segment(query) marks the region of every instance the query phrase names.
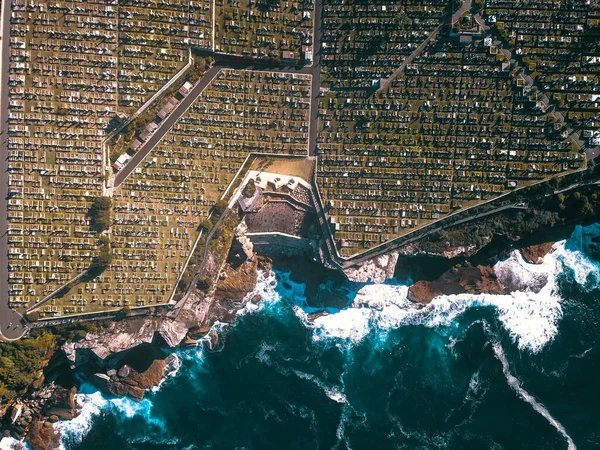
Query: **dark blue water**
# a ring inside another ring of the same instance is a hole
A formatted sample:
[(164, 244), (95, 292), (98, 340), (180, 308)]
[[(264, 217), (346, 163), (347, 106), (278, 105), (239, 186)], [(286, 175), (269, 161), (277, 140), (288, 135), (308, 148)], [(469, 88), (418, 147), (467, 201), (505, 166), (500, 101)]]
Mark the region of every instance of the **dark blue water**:
[[(182, 363), (179, 371), (139, 405), (127, 399), (107, 399), (85, 386), (84, 415), (62, 427), (64, 447), (71, 449), (499, 449), (566, 449), (570, 442), (579, 449), (600, 449), (600, 384), (596, 381), (600, 370), (600, 293), (596, 263), (586, 256), (580, 230), (554, 257), (560, 268), (552, 293), (560, 298), (559, 315), (555, 320), (508, 296), (506, 311), (478, 299), (455, 314), (441, 309), (425, 314), (415, 313), (408, 319), (383, 320), (383, 312), (365, 309), (330, 317), (316, 325), (309, 324), (300, 308), (301, 286), (288, 290), (281, 285), (260, 308), (242, 314), (235, 325), (221, 330), (222, 339), (218, 350), (209, 351), (203, 347), (178, 352)], [(529, 335), (517, 326), (530, 323), (534, 329), (545, 320), (557, 326), (550, 338), (540, 331)], [(526, 301), (541, 302), (551, 294), (541, 294)]]

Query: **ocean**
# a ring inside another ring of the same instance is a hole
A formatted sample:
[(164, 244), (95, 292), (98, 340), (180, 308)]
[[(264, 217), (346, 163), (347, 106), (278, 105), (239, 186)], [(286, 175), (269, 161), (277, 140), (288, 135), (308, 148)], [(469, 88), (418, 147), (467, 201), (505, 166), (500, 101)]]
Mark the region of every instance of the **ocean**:
[(558, 449), (600, 449), (600, 382), (600, 262), (594, 259), (592, 237), (600, 235), (600, 226), (578, 227), (570, 238), (557, 244), (541, 265), (527, 264), (517, 251), (494, 267), (501, 280), (508, 277), (539, 292), (516, 291), (510, 295), (456, 295), (439, 298), (424, 308), (406, 300), (408, 286), (392, 281), (383, 285), (354, 285), (345, 292), (349, 306), (310, 322), (306, 315), (313, 311), (304, 298), (304, 285), (292, 282), (286, 272), (261, 273), (256, 291), (265, 299), (258, 305), (248, 304), (234, 325), (221, 325), (219, 347), (211, 350), (202, 342), (195, 348), (178, 351), (179, 369), (140, 403), (124, 398), (108, 398), (87, 384), (76, 397), (83, 414), (71, 421), (58, 423), (63, 448), (71, 450), (120, 449)]

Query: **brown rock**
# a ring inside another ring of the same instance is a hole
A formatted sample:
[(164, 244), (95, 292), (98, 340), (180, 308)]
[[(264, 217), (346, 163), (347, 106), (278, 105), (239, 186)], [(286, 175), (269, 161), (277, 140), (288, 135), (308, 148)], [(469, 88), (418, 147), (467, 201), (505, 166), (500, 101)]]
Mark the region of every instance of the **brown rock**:
[(551, 252), (554, 242), (544, 242), (544, 243), (527, 246), (520, 249), (521, 254), (526, 261), (532, 264), (541, 264), (543, 259), (547, 254)]
[[(114, 395), (127, 395), (137, 401), (142, 401), (146, 389), (156, 386), (161, 382), (165, 375), (166, 360), (164, 359), (156, 359), (143, 371), (139, 372), (126, 365), (119, 369), (118, 373), (118, 377), (111, 377), (107, 385), (108, 391)], [(123, 370), (125, 366), (127, 369)]]
[(194, 339), (190, 336), (186, 336), (185, 341), (184, 339), (183, 346), (186, 348), (193, 347), (197, 346), (197, 343), (195, 339)]
[(119, 377), (123, 378), (127, 378), (129, 376), (131, 372), (131, 368), (127, 365), (123, 365), (118, 371), (117, 373)]
[(77, 392), (77, 387), (72, 387), (71, 389), (67, 389), (60, 386), (57, 386), (54, 390), (51, 396), (46, 403), (43, 411), (46, 416), (55, 417), (65, 420), (71, 420), (75, 415), (75, 395)]
[(240, 302), (256, 285), (258, 276), (257, 273), (257, 261), (246, 261), (235, 269), (228, 264), (225, 268), (226, 277), (222, 280), (219, 280), (217, 286), (214, 297), (217, 302), (223, 300)]
[(258, 304), (262, 299), (262, 296), (260, 294), (256, 294), (251, 298), (251, 302), (254, 304)]
[(35, 421), (32, 425), (27, 436), (27, 442), (33, 450), (51, 450), (59, 447), (60, 435), (54, 429), (52, 425), (47, 422)]
[(320, 317), (329, 315), (329, 312), (325, 310), (322, 311), (311, 313), (307, 315), (307, 319), (311, 322), (312, 322), (318, 318)]
[(272, 267), (272, 261), (270, 258), (263, 256), (258, 256), (258, 269), (262, 270), (266, 272), (270, 271)]
[(408, 297), (411, 300), (418, 303), (426, 304), (430, 302), (435, 298), (442, 295), (449, 295), (466, 293), (473, 294), (489, 293), (490, 294), (501, 294), (505, 291), (500, 285), (492, 268), (487, 266), (457, 266), (444, 273), (441, 277), (433, 281), (422, 280), (415, 283), (409, 288)]
[(215, 349), (217, 346), (219, 342), (219, 337), (218, 333), (214, 332), (210, 332), (208, 335), (209, 339), (209, 345), (210, 349)]
[[(255, 288), (258, 276), (257, 271), (257, 259), (251, 261), (247, 261), (235, 268), (229, 265), (226, 266), (225, 271), (227, 275), (226, 279), (218, 281), (217, 287), (214, 296), (214, 300), (210, 307), (207, 315), (210, 319), (211, 324), (217, 321), (228, 323), (234, 323), (236, 319), (237, 311), (243, 307), (244, 303), (243, 301), (247, 294)], [(206, 322), (202, 325), (209, 325)]]

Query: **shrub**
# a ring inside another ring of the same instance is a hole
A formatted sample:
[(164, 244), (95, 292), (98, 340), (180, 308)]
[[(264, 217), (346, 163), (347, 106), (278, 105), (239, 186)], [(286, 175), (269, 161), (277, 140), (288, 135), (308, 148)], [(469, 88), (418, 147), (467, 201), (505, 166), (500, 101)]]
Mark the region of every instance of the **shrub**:
[(94, 258), (91, 269), (95, 269), (104, 270), (111, 264), (113, 260), (113, 256), (111, 250), (111, 244), (110, 239), (106, 236), (101, 236), (99, 240), (100, 248), (99, 254)]
[(196, 286), (199, 289), (204, 291), (208, 291), (212, 286), (212, 280), (208, 277), (204, 276), (199, 279)]
[(182, 276), (178, 283), (178, 287), (177, 288), (179, 292), (184, 292), (192, 282), (194, 277), (193, 273), (191, 271), (187, 270), (186, 270)]
[(27, 338), (12, 342), (0, 342), (0, 400), (5, 401), (17, 397), (25, 393), (29, 387), (39, 376), (39, 372), (42, 366), (43, 361), (48, 353), (55, 345), (55, 337), (52, 333), (42, 332), (37, 338)]
[(228, 207), (228, 203), (224, 200), (218, 200), (213, 207), (213, 212), (218, 216), (222, 215)]
[(209, 232), (211, 231), (214, 225), (210, 219), (206, 219), (200, 223), (198, 227), (198, 231)]
[(126, 317), (130, 315), (131, 311), (129, 307), (126, 306), (124, 307), (118, 311), (115, 317), (118, 320), (124, 319)]
[(245, 186), (242, 191), (242, 195), (247, 198), (251, 198), (255, 195), (256, 191), (256, 188), (255, 183), (253, 179), (250, 179)]

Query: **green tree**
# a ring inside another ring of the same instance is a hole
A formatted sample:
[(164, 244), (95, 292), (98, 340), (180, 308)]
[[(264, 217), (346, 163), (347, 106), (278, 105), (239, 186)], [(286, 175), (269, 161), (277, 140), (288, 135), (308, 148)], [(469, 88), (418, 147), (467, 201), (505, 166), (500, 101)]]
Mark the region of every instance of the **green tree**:
[(184, 292), (192, 282), (194, 277), (191, 271), (187, 270), (186, 270), (182, 276), (178, 283), (178, 291), (180, 292)]
[(39, 377), (42, 364), (48, 353), (55, 345), (55, 336), (51, 333), (44, 332), (35, 338), (31, 337), (12, 342), (0, 342), (0, 400), (6, 401), (24, 394), (34, 381)]
[(101, 236), (99, 239), (99, 244), (100, 246), (99, 253), (94, 259), (92, 264), (92, 268), (97, 269), (104, 270), (113, 262), (113, 257), (111, 247), (111, 243), (110, 239), (106, 236)]
[(214, 225), (210, 219), (206, 219), (200, 223), (198, 227), (198, 231), (209, 232), (211, 231)]
[(113, 205), (112, 198), (102, 196), (100, 197), (96, 197), (88, 211), (88, 216), (90, 219), (91, 225), (94, 230), (100, 233), (110, 228), (112, 224), (112, 211)]

